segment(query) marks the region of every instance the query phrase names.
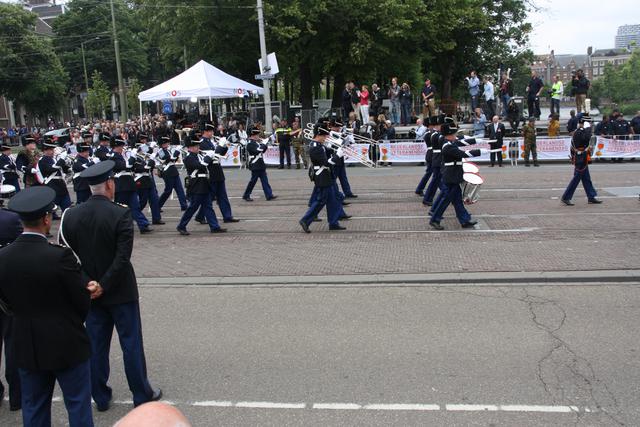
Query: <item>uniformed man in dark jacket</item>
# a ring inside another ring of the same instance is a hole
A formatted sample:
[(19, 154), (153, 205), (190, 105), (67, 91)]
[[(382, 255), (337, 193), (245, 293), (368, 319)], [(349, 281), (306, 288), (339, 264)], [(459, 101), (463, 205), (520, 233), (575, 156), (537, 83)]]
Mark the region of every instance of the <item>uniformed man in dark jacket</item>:
[(17, 167), (15, 162), (11, 156), (11, 147), (3, 142), (0, 147), (0, 172), (3, 176), (3, 183), (6, 185), (10, 185), (14, 187), (16, 192), (20, 191), (18, 172)]
[(572, 198), (579, 183), (582, 182), (589, 204), (599, 204), (603, 202), (597, 198), (597, 193), (591, 181), (588, 165), (590, 156), (590, 152), (589, 148), (592, 132), (590, 125), (591, 119), (588, 114), (583, 114), (580, 118), (580, 123), (578, 129), (574, 132), (572, 137), (571, 156), (574, 167), (574, 175), (563, 195), (561, 199), (562, 203), (568, 206), (573, 206)]
[(148, 191), (144, 192), (138, 192), (141, 210), (145, 209), (148, 202), (150, 208), (152, 219), (152, 224), (157, 225), (164, 225), (165, 223), (161, 217), (159, 202), (159, 197), (155, 181), (155, 174), (156, 162), (153, 157), (154, 147), (150, 144), (146, 133), (138, 133), (136, 145), (142, 157), (141, 161), (134, 168), (135, 178), (140, 171), (146, 178), (148, 172)]
[(43, 142), (43, 156), (38, 162), (38, 168), (45, 185), (53, 189), (56, 193), (55, 204), (63, 211), (71, 206), (71, 201), (65, 180), (65, 175), (70, 169), (66, 162), (66, 152), (60, 156), (54, 157), (54, 150), (57, 146), (56, 142), (48, 141)]
[(114, 170), (115, 162), (107, 160), (89, 168), (81, 174), (81, 178), (86, 179), (93, 193), (87, 202), (66, 211), (61, 220), (58, 238), (59, 243), (71, 248), (80, 261), (83, 282), (92, 288), (92, 302), (86, 324), (91, 343), (91, 393), (99, 411), (106, 411), (110, 406), (113, 396), (108, 383), (110, 369), (109, 364), (109, 354), (114, 325), (118, 333), (128, 385), (133, 395), (133, 402), (135, 406), (151, 401), (159, 400), (162, 394), (161, 390), (152, 388), (148, 380), (143, 343), (138, 291), (136, 277), (130, 259), (133, 248), (134, 233), (131, 209), (113, 202), (115, 194)]
[[(224, 171), (221, 162), (228, 152), (228, 144), (225, 137), (219, 137), (220, 143), (216, 143), (211, 139), (214, 126), (210, 124), (205, 124), (205, 128), (203, 131), (202, 141), (200, 145), (200, 150), (213, 152), (212, 160), (209, 166), (209, 175), (210, 189), (212, 200), (216, 201), (220, 209), (224, 223), (234, 223), (240, 220), (234, 219), (226, 188)], [(195, 220), (205, 225), (207, 222), (203, 214), (203, 209), (199, 210)]]
[(73, 174), (73, 185), (76, 196), (76, 204), (80, 204), (88, 200), (91, 194), (89, 186), (85, 179), (80, 178), (80, 174), (95, 163), (89, 158), (91, 147), (91, 145), (82, 142), (77, 145), (77, 154), (72, 166)]
[[(21, 409), (21, 396), (19, 375), (12, 346), (11, 333), (11, 323), (12, 317), (6, 315), (0, 308), (0, 334), (3, 339), (5, 347), (5, 375), (8, 385), (10, 410), (15, 411)], [(14, 187), (7, 185), (3, 185), (0, 191), (0, 248), (9, 244), (16, 240), (23, 233), (23, 228), (18, 214), (14, 212), (4, 209), (4, 201), (10, 199), (15, 193)], [(0, 380), (0, 403), (4, 394), (4, 386)], [(2, 342), (0, 339), (0, 360), (2, 355)]]
[(252, 129), (247, 145), (248, 161), (248, 167), (251, 172), (251, 178), (247, 186), (243, 195), (243, 199), (249, 202), (253, 201), (251, 194), (256, 183), (260, 179), (266, 200), (272, 200), (278, 197), (273, 193), (267, 177), (266, 166), (263, 157), (268, 148), (267, 145), (260, 140), (260, 129)]
[(93, 426), (91, 406), (91, 376), (89, 359), (91, 355), (91, 345), (84, 325), (90, 305), (90, 293), (96, 288), (87, 286), (87, 282), (83, 280), (77, 260), (70, 249), (48, 243), (46, 236), (50, 231), (56, 195), (54, 190), (46, 186), (39, 186), (22, 191), (11, 199), (8, 208), (19, 214), (25, 230), (12, 244), (0, 250), (0, 297), (12, 315), (11, 331), (13, 348), (12, 352), (18, 367), (22, 392), (22, 413), (24, 426), (51, 426), (51, 401), (56, 380), (62, 391), (69, 418), (69, 426)]
[(161, 145), (157, 158), (161, 163), (159, 169), (165, 184), (164, 190), (159, 199), (159, 207), (162, 208), (174, 190), (175, 191), (182, 211), (187, 210), (187, 202), (184, 190), (176, 164), (180, 157), (180, 150), (171, 148), (169, 145), (171, 141), (171, 137), (167, 136), (163, 136), (160, 143)]
[(101, 162), (107, 159), (110, 152), (110, 143), (112, 139), (108, 133), (101, 133), (99, 136), (99, 145), (95, 151), (95, 155)]
[(149, 226), (149, 221), (141, 211), (139, 198), (136, 189), (136, 185), (134, 179), (134, 167), (136, 160), (133, 155), (125, 160), (124, 153), (125, 141), (119, 138), (114, 138), (111, 142), (112, 150), (108, 158), (115, 162), (114, 170), (115, 190), (115, 202), (126, 205), (131, 209), (131, 213), (139, 228), (141, 235), (153, 231)]
[(458, 129), (456, 123), (445, 123), (442, 127), (442, 133), (446, 141), (442, 146), (442, 150), (443, 172), (442, 177), (444, 186), (442, 202), (435, 204), (430, 223), (431, 227), (437, 230), (443, 230), (444, 228), (440, 223), (449, 204), (453, 204), (456, 212), (456, 216), (463, 228), (469, 228), (474, 226), (477, 222), (472, 220), (470, 215), (464, 206), (462, 198), (462, 190), (460, 185), (463, 181), (463, 174), (462, 159), (467, 157), (480, 156), (483, 150), (477, 149), (466, 151), (459, 148), (456, 136)]
[(226, 232), (226, 229), (220, 227), (215, 214), (213, 210), (211, 196), (211, 187), (209, 177), (209, 167), (212, 161), (213, 152), (209, 150), (202, 151), (200, 149), (202, 142), (199, 137), (194, 137), (185, 143), (189, 153), (183, 160), (187, 173), (188, 184), (187, 185), (188, 207), (184, 213), (177, 227), (178, 232), (182, 235), (189, 235), (186, 226), (196, 212), (201, 211), (209, 226), (212, 233)]
[(432, 160), (433, 156), (431, 142), (431, 137), (433, 133), (438, 131), (435, 128), (438, 122), (437, 120), (437, 116), (432, 116), (428, 118), (428, 128), (427, 132), (423, 135), (423, 140), (426, 146), (425, 162), (426, 168), (422, 178), (419, 183), (415, 190), (415, 194), (420, 196), (424, 196), (424, 190), (429, 180), (432, 175)]
[[(428, 206), (432, 206), (436, 191), (441, 187), (442, 171), (442, 153), (441, 155), (443, 140), (441, 133), (436, 132), (431, 134), (432, 160), (431, 159), (432, 171), (431, 180), (424, 194), (423, 201), (423, 205)], [(438, 117), (439, 123), (442, 126), (445, 122), (445, 117), (442, 115)]]

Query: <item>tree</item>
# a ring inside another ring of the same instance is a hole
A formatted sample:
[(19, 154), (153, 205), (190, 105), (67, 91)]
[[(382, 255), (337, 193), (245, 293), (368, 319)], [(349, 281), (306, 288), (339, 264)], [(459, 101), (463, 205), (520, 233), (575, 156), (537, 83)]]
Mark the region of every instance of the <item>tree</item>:
[(51, 42), (48, 38), (35, 34), (36, 15), (24, 10), (21, 6), (0, 3), (0, 16), (2, 16), (2, 25), (0, 25), (0, 56), (3, 60), (0, 64), (0, 94), (22, 105), (31, 113), (42, 118), (59, 113), (60, 109), (64, 103), (66, 82), (68, 77), (60, 62), (52, 50)]
[(142, 87), (137, 79), (133, 78), (135, 79), (130, 79), (127, 90), (127, 97), (128, 109), (131, 114), (134, 114), (139, 111), (139, 103), (138, 96), (142, 89)]
[(111, 91), (106, 83), (102, 78), (102, 74), (97, 70), (92, 73), (92, 87), (87, 92), (87, 97), (85, 101), (85, 105), (89, 116), (93, 118), (97, 116), (104, 118), (106, 117), (106, 113), (111, 106), (110, 99), (111, 101)]
[[(66, 4), (67, 11), (53, 21), (53, 29), (56, 35), (54, 39), (55, 49), (70, 77), (70, 87), (76, 90), (84, 86), (84, 76), (81, 43), (83, 43), (88, 74), (92, 74), (94, 70), (100, 71), (106, 83), (112, 88), (117, 86), (117, 77), (110, 5), (110, 1), (80, 0), (72, 0)], [(146, 29), (140, 22), (138, 10), (125, 0), (114, 0), (115, 12), (123, 73), (124, 78), (133, 78), (144, 79), (147, 74), (149, 61), (148, 52), (153, 52), (147, 44)]]

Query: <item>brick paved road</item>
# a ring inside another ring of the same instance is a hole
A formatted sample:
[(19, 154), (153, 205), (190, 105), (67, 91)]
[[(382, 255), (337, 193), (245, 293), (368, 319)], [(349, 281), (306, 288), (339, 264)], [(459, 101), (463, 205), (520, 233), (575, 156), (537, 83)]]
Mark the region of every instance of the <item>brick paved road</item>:
[(481, 172), (486, 181), (482, 189), (480, 202), (468, 209), (480, 222), (477, 230), (462, 230), (450, 210), (443, 223), (447, 232), (431, 232), (425, 210), (413, 190), (424, 168), (416, 166), (391, 167), (374, 170), (357, 167), (347, 169), (355, 192), (361, 196), (345, 209), (355, 218), (342, 223), (349, 229), (345, 232), (328, 232), (326, 221), (312, 225), (312, 235), (303, 234), (297, 222), (304, 212), (311, 187), (304, 170), (269, 170), (270, 180), (278, 199), (267, 203), (259, 190), (254, 192), (255, 203), (246, 203), (239, 198), (250, 175), (247, 171), (227, 170), (227, 185), (235, 215), (241, 222), (227, 226), (230, 232), (225, 235), (209, 235), (208, 227), (192, 222), (189, 226), (192, 236), (181, 237), (174, 231), (180, 214), (176, 201), (169, 201), (163, 212), (167, 225), (157, 226), (154, 235), (136, 237), (133, 261), (139, 277), (301, 275), (452, 272), (465, 271), (525, 271), (597, 269), (624, 269), (638, 267), (635, 256), (640, 246), (640, 203), (635, 195), (640, 191), (640, 163), (598, 164), (592, 166), (593, 179), (605, 204), (588, 205), (581, 189), (575, 194), (576, 207), (563, 207), (558, 199), (571, 174), (570, 165), (549, 164), (539, 168), (491, 168), (483, 166)]

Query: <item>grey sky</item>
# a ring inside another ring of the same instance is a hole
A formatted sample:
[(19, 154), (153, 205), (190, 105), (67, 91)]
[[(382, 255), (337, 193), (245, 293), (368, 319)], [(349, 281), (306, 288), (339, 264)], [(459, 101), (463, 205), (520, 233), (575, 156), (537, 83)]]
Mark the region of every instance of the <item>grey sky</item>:
[(532, 51), (537, 54), (548, 53), (552, 48), (556, 53), (565, 54), (581, 54), (586, 52), (588, 46), (593, 46), (593, 49), (614, 47), (614, 40), (618, 26), (629, 24), (640, 24), (640, 0), (618, 0), (610, 2), (598, 0), (533, 0), (534, 4), (539, 7), (540, 11), (530, 14), (529, 21), (535, 27), (530, 38)]

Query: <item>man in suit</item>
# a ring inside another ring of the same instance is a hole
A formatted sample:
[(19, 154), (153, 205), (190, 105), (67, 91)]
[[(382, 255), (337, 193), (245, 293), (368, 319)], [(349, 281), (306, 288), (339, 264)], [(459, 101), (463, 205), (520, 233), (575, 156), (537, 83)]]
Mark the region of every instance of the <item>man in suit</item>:
[(505, 133), (505, 127), (498, 116), (494, 115), (492, 119), (492, 123), (487, 126), (486, 131), (486, 135), (485, 137), (491, 140), (497, 141), (490, 143), (491, 152), (490, 155), (491, 167), (494, 167), (496, 159), (499, 167), (502, 167), (502, 152), (503, 140)]
[[(71, 426), (93, 426), (91, 407), (90, 378), (90, 359), (91, 348), (84, 324), (90, 305), (90, 293), (97, 289), (83, 282), (78, 262), (70, 249), (49, 243), (45, 236), (50, 232), (56, 192), (45, 185), (24, 190), (11, 199), (8, 208), (19, 214), (25, 230), (12, 244), (0, 250), (0, 297), (13, 317), (11, 326), (13, 353), (18, 366), (22, 391), (22, 413), (24, 426), (51, 426), (51, 402), (56, 379), (62, 391)], [(39, 268), (34, 268), (35, 260)]]
[(134, 232), (131, 210), (113, 202), (115, 196), (114, 161), (107, 160), (91, 167), (81, 174), (81, 178), (86, 179), (93, 194), (87, 202), (66, 211), (61, 221), (58, 239), (60, 243), (71, 248), (79, 259), (82, 266), (83, 281), (96, 289), (86, 322), (91, 344), (91, 383), (92, 395), (99, 411), (107, 411), (112, 400), (112, 390), (107, 384), (109, 376), (109, 354), (114, 325), (118, 333), (128, 383), (133, 395), (133, 402), (135, 406), (151, 401), (159, 400), (162, 394), (161, 390), (152, 388), (148, 381), (142, 336), (138, 289), (134, 270), (130, 260), (133, 247)]
[[(7, 315), (0, 309), (0, 335), (3, 339), (5, 347), (5, 375), (8, 385), (10, 410), (14, 411), (21, 409), (21, 396), (19, 374), (15, 364), (15, 360), (11, 343), (11, 317)], [(3, 208), (3, 204), (4, 200), (9, 199), (15, 194), (16, 190), (10, 185), (3, 185), (0, 194), (0, 248), (10, 244), (22, 234), (23, 228), (18, 214)], [(4, 395), (4, 386), (0, 380), (0, 406), (2, 403), (2, 399)], [(0, 358), (1, 360), (2, 341), (0, 339)]]

